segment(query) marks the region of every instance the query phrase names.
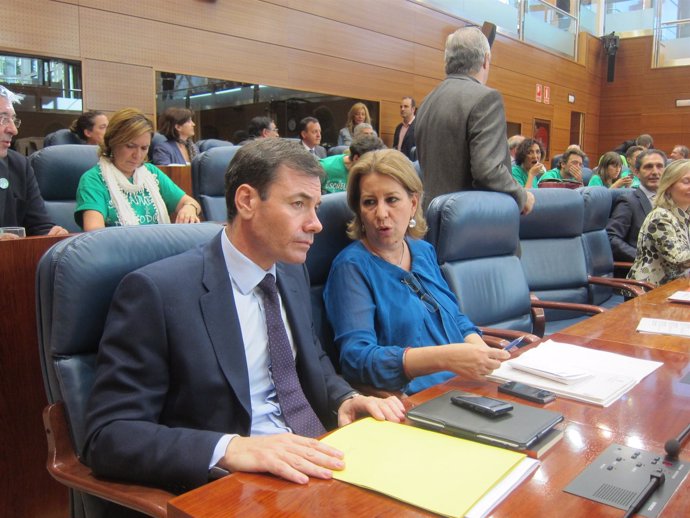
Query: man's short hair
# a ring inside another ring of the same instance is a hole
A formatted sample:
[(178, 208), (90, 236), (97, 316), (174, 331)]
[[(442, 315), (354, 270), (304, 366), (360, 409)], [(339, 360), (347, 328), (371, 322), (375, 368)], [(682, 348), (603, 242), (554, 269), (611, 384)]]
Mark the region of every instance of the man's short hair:
[(319, 123), (319, 121), (317, 118), (310, 116), (304, 118), (300, 121), (298, 129), (300, 136), (302, 132), (307, 130), (307, 126), (311, 123)]
[(362, 135), (354, 138), (351, 143), (350, 148), (350, 157), (354, 159), (356, 156), (360, 157), (368, 152), (381, 149), (386, 149), (386, 146), (380, 138), (374, 135)]
[(656, 149), (646, 149), (637, 156), (635, 163), (635, 169), (639, 171), (641, 167), (643, 159), (651, 155), (656, 154), (660, 155), (662, 158), (665, 165), (667, 158), (666, 154), (662, 150)]
[(352, 135), (353, 138), (355, 138), (359, 135), (360, 135), (363, 130), (367, 129), (371, 129), (374, 133), (376, 136), (376, 132), (372, 125), (368, 123), (364, 122), (359, 124), (358, 124), (354, 127)]
[(24, 94), (16, 94), (0, 84), (0, 97), (6, 98), (12, 104), (17, 104), (21, 102), (24, 98)]
[(485, 56), (490, 53), (490, 47), (487, 39), (478, 27), (464, 27), (457, 30), (447, 38), (445, 49), (445, 71), (447, 75), (452, 74), (473, 74), (479, 72), (484, 62)]
[(629, 167), (633, 167), (636, 165), (632, 163), (631, 163), (633, 155), (637, 152), (641, 152), (645, 151), (646, 148), (642, 147), (644, 146), (633, 145), (628, 148), (625, 153), (626, 160), (628, 164)]
[(416, 103), (414, 98), (410, 96), (404, 96), (403, 95), (402, 100), (409, 99), (412, 108), (416, 108)]
[(237, 214), (237, 209), (235, 205), (235, 194), (241, 185), (246, 184), (257, 190), (262, 201), (267, 198), (269, 189), (276, 176), (278, 168), (282, 165), (301, 172), (308, 176), (323, 178), (324, 172), (319, 162), (300, 143), (277, 138), (255, 139), (241, 147), (237, 152), (228, 167), (225, 177), (225, 196), (229, 223)]
[(512, 135), (512, 136), (508, 138), (508, 142), (509, 150), (511, 150), (515, 149), (524, 141), (526, 137), (522, 135)]
[(251, 119), (248, 125), (247, 132), (250, 138), (256, 138), (261, 137), (263, 130), (271, 129), (270, 128), (272, 121), (271, 117), (263, 116), (258, 116)]
[(648, 134), (642, 134), (637, 137), (635, 141), (635, 145), (643, 146), (643, 147), (647, 148), (651, 148), (653, 145), (653, 138)]

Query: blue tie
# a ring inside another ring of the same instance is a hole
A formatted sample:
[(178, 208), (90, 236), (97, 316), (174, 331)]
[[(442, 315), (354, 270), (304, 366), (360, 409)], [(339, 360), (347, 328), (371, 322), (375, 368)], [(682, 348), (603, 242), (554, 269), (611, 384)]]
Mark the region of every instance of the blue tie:
[(326, 431), (307, 400), (302, 389), (297, 373), (292, 350), (281, 314), (279, 300), (275, 280), (272, 274), (267, 274), (258, 285), (263, 294), (272, 377), (280, 406), (287, 424), (292, 430), (296, 434), (308, 437), (318, 437)]

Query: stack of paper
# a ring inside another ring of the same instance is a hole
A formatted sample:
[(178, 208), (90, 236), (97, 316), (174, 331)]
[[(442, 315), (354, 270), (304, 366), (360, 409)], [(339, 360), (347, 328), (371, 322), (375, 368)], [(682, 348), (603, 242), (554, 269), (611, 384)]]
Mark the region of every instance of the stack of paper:
[(670, 296), (669, 295), (668, 300), (676, 302), (683, 302), (690, 303), (690, 291), (684, 290), (686, 291), (678, 291), (674, 293)]
[(555, 364), (546, 358), (535, 356), (530, 356), (527, 352), (521, 356), (516, 358), (511, 362), (511, 366), (516, 369), (565, 384), (571, 384), (576, 383), (592, 376), (592, 373), (582, 369), (568, 365)]
[(539, 465), (539, 461), (528, 458), (523, 454), (410, 426), (366, 418), (337, 430), (321, 440), (344, 452), (346, 469), (334, 472), (334, 478), (376, 491), (400, 500), (445, 516), (479, 518), (485, 516)]
[(644, 333), (661, 334), (665, 334), (684, 337), (690, 337), (690, 323), (688, 322), (642, 317), (636, 331)]
[[(606, 407), (618, 399), (646, 376), (661, 366), (661, 362), (637, 359), (618, 354), (547, 340), (547, 341), (515, 358), (505, 362), (488, 377), (497, 382), (515, 381), (552, 391), (561, 396)], [(588, 376), (567, 384), (561, 381), (555, 381), (553, 373), (564, 372), (587, 372)], [(525, 367), (531, 368), (531, 372), (525, 372)]]

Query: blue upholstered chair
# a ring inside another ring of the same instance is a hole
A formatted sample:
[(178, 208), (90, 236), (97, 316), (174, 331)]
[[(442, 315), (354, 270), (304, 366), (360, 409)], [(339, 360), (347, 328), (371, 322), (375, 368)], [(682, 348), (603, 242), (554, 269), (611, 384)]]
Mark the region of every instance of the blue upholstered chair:
[(349, 148), (349, 146), (333, 146), (328, 149), (328, 156), (339, 155), (344, 154)]
[[(587, 317), (582, 311), (594, 314), (602, 312), (603, 308), (589, 304), (589, 282), (582, 235), (584, 220), (584, 200), (578, 191), (569, 189), (537, 189), (532, 191), (536, 199), (533, 211), (528, 215), (520, 217), (520, 260), (531, 292), (540, 300), (540, 304), (546, 309), (546, 334), (556, 332)], [(563, 303), (582, 305), (563, 307)]]
[(193, 196), (200, 202), (205, 219), (209, 221), (225, 222), (227, 218), (227, 209), (225, 199), (225, 191), (224, 180), (229, 164), (240, 146), (223, 146), (212, 148), (196, 156), (192, 161), (192, 184)]
[(82, 174), (95, 165), (98, 161), (97, 146), (81, 144), (66, 144), (51, 146), (38, 151), (28, 158), (35, 173), (41, 194), (45, 202), (46, 209), (52, 222), (65, 228), (70, 232), (81, 232), (81, 228), (75, 223), (74, 212), (76, 205), (76, 191)]
[(462, 311), (476, 324), (492, 335), (513, 338), (529, 333), (544, 336), (544, 318), (542, 309), (532, 309), (529, 288), (516, 252), (518, 241), (519, 219), (518, 207), (512, 198), (507, 195), (493, 192), (467, 191), (439, 196), (432, 201), (428, 208), (426, 217), (429, 225), (427, 239), (435, 248), (442, 273), (459, 300)]
[(77, 235), (57, 243), (41, 258), (37, 270), (37, 315), (40, 359), (49, 406), (43, 411), (49, 449), (48, 468), (52, 476), (72, 490), (72, 515), (89, 518), (102, 517), (103, 504), (102, 498), (156, 517), (166, 517), (166, 502), (173, 495), (159, 489), (107, 481), (94, 477), (90, 469), (79, 461), (78, 455), (84, 445), (86, 404), (93, 384), (98, 347), (113, 293), (122, 278), (129, 272), (160, 259), (183, 252), (209, 240), (223, 228), (210, 222), (197, 225), (148, 225), (132, 227), (114, 227)]
[(653, 289), (652, 284), (632, 280), (614, 279), (614, 260), (608, 236), (606, 232), (606, 227), (611, 209), (611, 192), (619, 189), (608, 189), (604, 187), (584, 187), (577, 190), (583, 198), (584, 206), (584, 215), (582, 240), (585, 252), (586, 265), (590, 283), (589, 288), (589, 302), (603, 307), (610, 308), (624, 301), (624, 297), (629, 298), (642, 294), (647, 289)]
[(582, 172), (582, 177), (583, 185), (587, 187), (592, 177), (593, 173), (592, 169), (591, 169), (587, 167), (583, 167)]
[(83, 144), (83, 141), (74, 133), (68, 129), (61, 129), (54, 132), (47, 134), (44, 139), (43, 144), (43, 148), (57, 145), (74, 144)]
[(354, 217), (348, 206), (345, 192), (322, 195), (321, 204), (318, 211), (318, 217), (324, 229), (314, 236), (314, 241), (308, 253), (306, 263), (310, 277), (312, 310), (314, 327), (324, 349), (328, 354), (337, 371), (340, 373), (339, 354), (334, 345), (333, 332), (325, 312), (325, 307), (323, 299), (323, 292), (333, 260), (351, 241), (346, 234), (347, 223)]
[(198, 141), (197, 144), (200, 152), (204, 152), (210, 149), (217, 147), (224, 147), (233, 146), (233, 143), (225, 140), (215, 139), (204, 139)]

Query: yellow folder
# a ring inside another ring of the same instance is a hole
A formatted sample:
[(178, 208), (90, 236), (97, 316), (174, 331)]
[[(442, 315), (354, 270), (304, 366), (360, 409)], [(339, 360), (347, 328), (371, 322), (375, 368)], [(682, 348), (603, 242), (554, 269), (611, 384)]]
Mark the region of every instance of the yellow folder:
[(321, 441), (345, 452), (345, 470), (334, 472), (334, 478), (379, 492), (408, 503), (446, 516), (462, 517), (492, 488), (514, 469), (525, 458), (524, 454), (478, 443), (402, 424), (365, 418), (335, 431)]

